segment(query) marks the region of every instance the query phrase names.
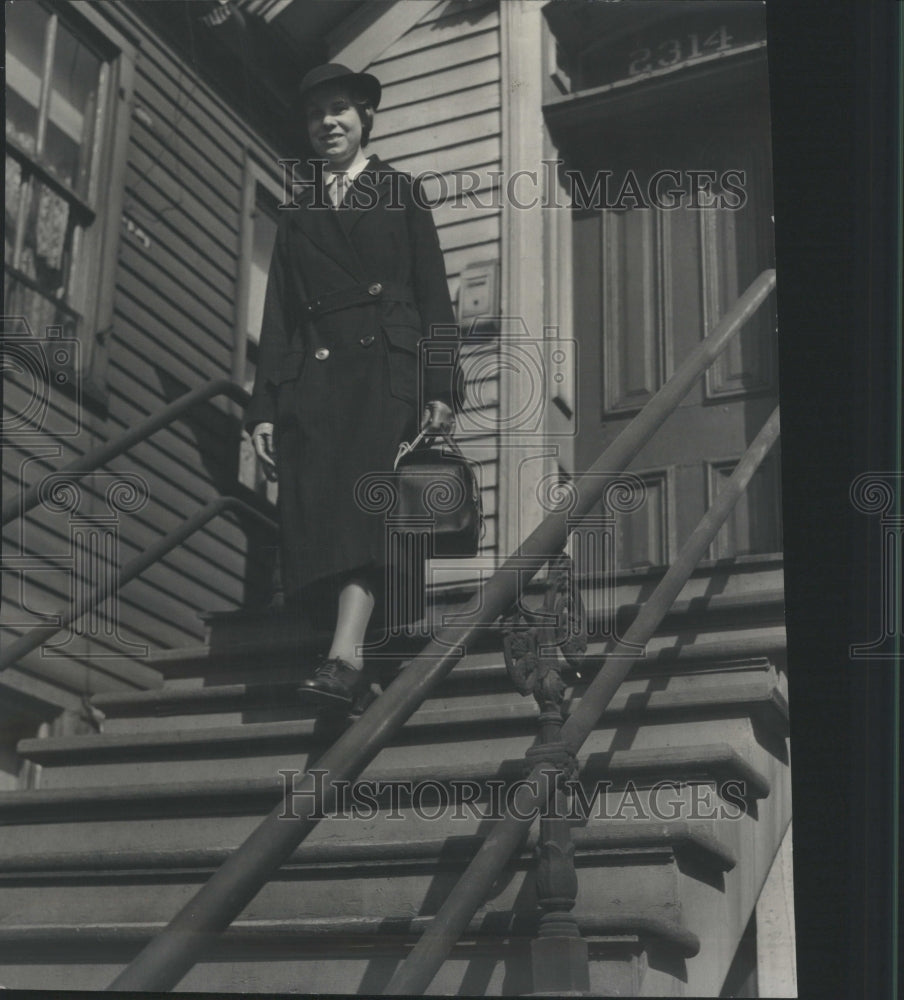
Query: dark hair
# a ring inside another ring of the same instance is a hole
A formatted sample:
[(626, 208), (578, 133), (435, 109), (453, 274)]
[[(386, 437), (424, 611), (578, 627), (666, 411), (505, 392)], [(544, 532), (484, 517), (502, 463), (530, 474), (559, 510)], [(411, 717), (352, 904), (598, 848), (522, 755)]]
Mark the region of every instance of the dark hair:
[(349, 95), (362, 123), (362, 135), (361, 146), (366, 147), (368, 143), (373, 126), (375, 112), (371, 102), (357, 87), (351, 87), (349, 91)]

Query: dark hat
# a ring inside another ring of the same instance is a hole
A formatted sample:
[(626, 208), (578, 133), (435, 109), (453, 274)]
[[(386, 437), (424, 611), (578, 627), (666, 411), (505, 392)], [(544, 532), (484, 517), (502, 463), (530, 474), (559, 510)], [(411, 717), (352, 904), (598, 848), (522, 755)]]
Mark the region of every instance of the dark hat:
[(354, 82), (362, 91), (375, 110), (379, 106), (381, 95), (381, 85), (377, 78), (367, 73), (356, 73), (347, 67), (337, 63), (327, 63), (316, 67), (308, 72), (302, 80), (297, 92), (299, 100), (303, 100), (306, 95), (315, 88), (323, 84), (341, 81)]

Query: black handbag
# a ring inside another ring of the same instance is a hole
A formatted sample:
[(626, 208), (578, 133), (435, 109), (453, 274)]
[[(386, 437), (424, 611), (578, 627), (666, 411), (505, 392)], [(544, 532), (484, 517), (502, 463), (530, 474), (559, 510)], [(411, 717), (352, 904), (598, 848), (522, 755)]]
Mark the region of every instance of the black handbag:
[[(423, 431), (410, 443), (401, 443), (394, 465), (398, 495), (393, 518), (414, 530), (429, 530), (433, 537), (433, 556), (468, 558), (477, 555), (482, 528), (482, 512), (476, 463), (465, 456), (455, 441), (446, 433), (435, 434)], [(443, 443), (436, 445), (436, 438), (441, 438)]]

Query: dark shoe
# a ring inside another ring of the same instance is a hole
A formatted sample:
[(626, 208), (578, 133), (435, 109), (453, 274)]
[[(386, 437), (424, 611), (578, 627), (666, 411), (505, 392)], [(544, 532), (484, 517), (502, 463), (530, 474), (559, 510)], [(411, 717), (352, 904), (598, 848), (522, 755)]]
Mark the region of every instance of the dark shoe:
[(313, 676), (302, 681), (298, 689), (299, 694), (306, 695), (315, 701), (339, 707), (349, 707), (368, 689), (363, 670), (356, 670), (340, 658), (331, 658), (320, 663)]

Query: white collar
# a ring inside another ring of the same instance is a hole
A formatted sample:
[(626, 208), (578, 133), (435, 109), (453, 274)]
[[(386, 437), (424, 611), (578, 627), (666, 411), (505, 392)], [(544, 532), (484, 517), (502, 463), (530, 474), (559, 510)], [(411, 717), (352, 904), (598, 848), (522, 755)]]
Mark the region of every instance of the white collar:
[(349, 167), (347, 171), (339, 171), (335, 172), (324, 169), (324, 184), (329, 185), (336, 183), (337, 174), (341, 172), (345, 176), (347, 183), (351, 183), (370, 163), (370, 157), (365, 157)]

